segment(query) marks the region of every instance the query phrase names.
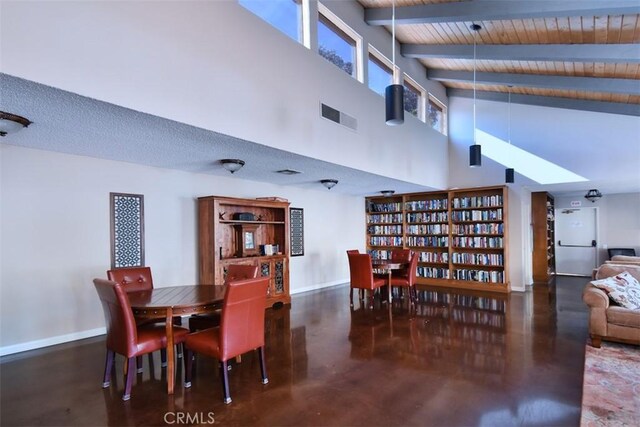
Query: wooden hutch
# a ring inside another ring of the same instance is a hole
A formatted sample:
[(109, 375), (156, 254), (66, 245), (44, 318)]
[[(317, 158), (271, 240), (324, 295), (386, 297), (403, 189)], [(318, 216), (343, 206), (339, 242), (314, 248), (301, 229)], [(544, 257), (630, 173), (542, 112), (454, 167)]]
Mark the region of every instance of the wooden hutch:
[(198, 198), (198, 245), (199, 283), (209, 285), (223, 285), (227, 269), (230, 264), (242, 264), (257, 265), (261, 276), (270, 278), (267, 301), (267, 308), (277, 303), (290, 304), (289, 279), (289, 203), (275, 200), (246, 199), (214, 196)]

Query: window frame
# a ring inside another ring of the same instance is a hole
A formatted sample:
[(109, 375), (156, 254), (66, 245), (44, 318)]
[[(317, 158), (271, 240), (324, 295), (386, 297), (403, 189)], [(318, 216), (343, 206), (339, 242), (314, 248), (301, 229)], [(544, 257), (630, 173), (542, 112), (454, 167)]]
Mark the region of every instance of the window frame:
[[(393, 63), (381, 53), (374, 47), (370, 43), (368, 46), (367, 65), (368, 69), (367, 70), (368, 79), (369, 81), (369, 72), (368, 61), (370, 60), (381, 68), (389, 73), (390, 79), (389, 85), (393, 83), (393, 77), (394, 73), (393, 68)], [(368, 80), (367, 82), (367, 87), (376, 93), (378, 93), (370, 87)], [(384, 93), (381, 95), (384, 96)]]
[[(408, 86), (412, 89), (419, 94), (418, 103), (418, 111), (415, 117), (422, 121), (426, 123), (426, 90), (413, 79), (405, 73), (403, 73), (403, 86)], [(412, 113), (406, 111), (410, 114)]]
[[(336, 15), (320, 2), (318, 2), (318, 15), (316, 23), (321, 22), (334, 32), (337, 36), (341, 38), (353, 47), (355, 55), (353, 65), (355, 68), (355, 74), (350, 76), (362, 83), (364, 79), (363, 64), (363, 38)], [(320, 42), (318, 36), (317, 48), (319, 54)]]
[(448, 136), (448, 109), (446, 105), (431, 93), (428, 93), (428, 98), (427, 103), (434, 105), (442, 111), (442, 117), (443, 115), (442, 124), (442, 130), (437, 129), (433, 128), (435, 130), (441, 133), (446, 136)]
[(302, 0), (291, 0), (291, 2), (297, 5), (296, 17), (297, 37), (295, 39), (286, 32), (281, 28), (275, 25), (267, 20), (262, 16), (256, 13), (256, 12), (245, 5), (243, 5), (241, 0), (238, 0), (238, 5), (259, 18), (263, 21), (279, 31), (286, 36), (300, 44), (305, 44), (305, 27), (306, 23), (304, 17), (304, 3), (308, 3), (308, 1)]

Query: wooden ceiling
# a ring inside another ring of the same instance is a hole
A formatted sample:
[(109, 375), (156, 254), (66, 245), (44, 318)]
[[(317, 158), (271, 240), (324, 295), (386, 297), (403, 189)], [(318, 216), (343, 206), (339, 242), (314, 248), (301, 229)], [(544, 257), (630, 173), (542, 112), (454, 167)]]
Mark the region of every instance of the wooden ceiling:
[[(476, 36), (476, 87), (480, 97), (497, 100), (510, 90), (516, 102), (554, 106), (559, 101), (564, 106), (574, 104), (575, 108), (640, 115), (640, 0), (561, 0), (472, 0), (462, 1), (440, 0), (396, 0), (396, 37), (401, 44), (403, 56), (417, 58), (427, 69), (428, 78), (443, 82), (451, 96), (468, 96), (473, 88), (473, 43)], [(383, 25), (390, 31), (392, 0), (359, 0), (365, 9), (365, 20), (371, 25)], [(476, 34), (469, 28), (474, 22), (482, 27)]]

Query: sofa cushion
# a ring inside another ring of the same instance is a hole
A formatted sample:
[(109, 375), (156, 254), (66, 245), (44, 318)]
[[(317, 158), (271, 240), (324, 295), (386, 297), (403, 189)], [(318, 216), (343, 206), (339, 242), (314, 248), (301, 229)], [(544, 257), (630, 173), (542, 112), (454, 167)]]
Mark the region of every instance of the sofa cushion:
[(619, 261), (624, 262), (639, 263), (640, 265), (640, 257), (638, 256), (614, 255), (611, 259), (611, 261)]
[[(607, 323), (628, 327), (632, 327), (640, 329), (640, 310), (629, 310), (625, 308), (617, 306), (612, 305), (606, 310), (607, 318)], [(640, 331), (639, 329), (637, 338), (640, 338)]]
[(636, 310), (640, 310), (640, 284), (632, 275), (625, 271), (614, 276), (599, 280), (592, 281), (591, 284), (605, 291), (613, 302), (625, 308)]
[(596, 279), (602, 279), (617, 275), (626, 272), (630, 273), (636, 280), (640, 280), (640, 265), (620, 264), (602, 264), (597, 270), (594, 277)]

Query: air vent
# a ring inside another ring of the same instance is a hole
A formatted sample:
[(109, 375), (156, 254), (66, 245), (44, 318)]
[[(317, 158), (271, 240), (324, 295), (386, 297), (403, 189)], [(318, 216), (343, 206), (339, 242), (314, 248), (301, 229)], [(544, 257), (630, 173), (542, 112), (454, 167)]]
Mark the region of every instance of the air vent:
[(345, 113), (331, 107), (321, 102), (321, 116), (327, 119), (339, 124), (355, 131), (357, 130), (357, 119)]
[(279, 170), (276, 172), (285, 175), (292, 175), (301, 174), (302, 172), (296, 170), (288, 169), (282, 169), (284, 170)]

